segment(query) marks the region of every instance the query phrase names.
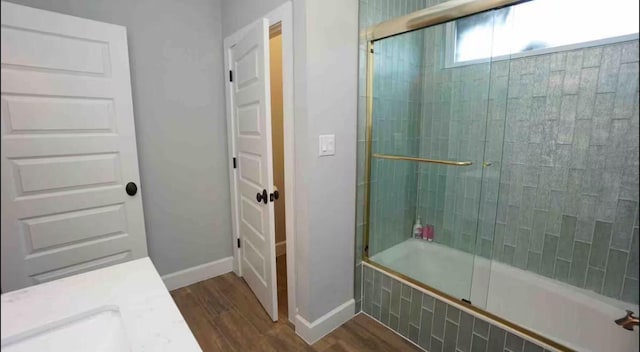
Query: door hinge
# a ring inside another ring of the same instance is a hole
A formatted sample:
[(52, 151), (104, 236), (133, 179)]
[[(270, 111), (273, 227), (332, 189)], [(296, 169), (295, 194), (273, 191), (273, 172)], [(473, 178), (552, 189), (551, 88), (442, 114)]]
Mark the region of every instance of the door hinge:
[(233, 82), (233, 73), (230, 69), (229, 74), (229, 81), (232, 82)]
[(239, 237), (237, 240), (237, 248), (241, 248), (241, 241)]
[(236, 157), (233, 157), (233, 168), (236, 169), (237, 167)]

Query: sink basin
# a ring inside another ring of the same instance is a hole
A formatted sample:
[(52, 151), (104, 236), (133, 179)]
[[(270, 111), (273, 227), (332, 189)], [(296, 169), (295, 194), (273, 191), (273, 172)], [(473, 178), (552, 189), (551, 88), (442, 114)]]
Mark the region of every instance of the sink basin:
[(117, 307), (113, 306), (107, 306), (71, 316), (58, 321), (35, 327), (27, 331), (2, 339), (1, 346), (3, 352), (62, 351), (70, 352), (91, 350), (100, 352), (123, 351), (131, 351), (125, 332), (121, 315)]

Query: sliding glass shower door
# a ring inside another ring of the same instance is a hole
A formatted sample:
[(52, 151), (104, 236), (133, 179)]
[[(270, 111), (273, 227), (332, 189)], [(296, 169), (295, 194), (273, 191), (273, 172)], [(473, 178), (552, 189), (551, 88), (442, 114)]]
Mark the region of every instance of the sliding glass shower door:
[[(458, 65), (450, 54), (451, 39), (457, 34), (452, 22), (375, 41), (370, 49), (369, 91), (370, 97), (368, 130), (370, 134), (368, 196), (368, 260), (455, 298), (476, 301), (472, 303), (484, 306), (490, 265), (488, 259), (477, 259), (478, 254), (490, 259), (497, 200), (499, 169), (504, 119), (491, 119), (491, 94), (500, 94), (491, 88), (491, 60), (473, 65)], [(474, 38), (477, 49), (492, 53), (493, 31), (490, 27)], [(472, 23), (494, 18), (495, 11), (467, 18)]]
[[(465, 17), (460, 5), (444, 15), (445, 6), (371, 27), (368, 51), (367, 98), (364, 262), (422, 288), (434, 296), (449, 302), (468, 301), (460, 306), (507, 326), (528, 339), (558, 350), (638, 351), (638, 340), (627, 331), (635, 322), (625, 311), (639, 312), (639, 195), (638, 174), (639, 137), (638, 1), (618, 0), (619, 6), (580, 3), (581, 15), (574, 19), (577, 0), (533, 0)], [(392, 322), (406, 314), (410, 299), (396, 287), (376, 276), (364, 279), (364, 311)], [(447, 23), (398, 34), (421, 23), (437, 23), (442, 16), (464, 16)]]

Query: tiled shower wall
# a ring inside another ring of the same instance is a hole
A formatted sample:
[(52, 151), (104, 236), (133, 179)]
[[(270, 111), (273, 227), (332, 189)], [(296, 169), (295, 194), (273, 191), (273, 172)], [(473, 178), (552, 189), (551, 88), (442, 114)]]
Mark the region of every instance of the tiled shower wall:
[(638, 101), (638, 40), (621, 43), (498, 62), (493, 65), (499, 86), (506, 89), (507, 101), (494, 104), (491, 114), (506, 116), (505, 144), (501, 172), (493, 255), (497, 260), (615, 298), (638, 304), (638, 148), (639, 144)]
[(467, 352), (491, 352), (500, 351), (523, 352), (547, 352), (543, 347), (504, 330), (499, 327), (459, 309), (415, 288), (411, 287), (391, 276), (368, 266), (364, 266), (364, 295), (362, 310), (396, 332), (430, 352), (454, 351)]
[[(612, 297), (638, 303), (638, 40), (589, 48), (494, 62), (446, 68), (444, 61), (444, 25), (423, 30), (425, 39), (423, 103), (424, 107), (421, 124), (420, 156), (438, 159), (474, 161), (474, 166), (460, 167), (420, 164), (417, 208), (423, 223), (435, 224), (436, 241), (458, 249), (500, 261)], [(493, 163), (491, 167), (481, 168), (482, 161)]]
[[(439, 76), (452, 77), (451, 82), (434, 81), (436, 86), (450, 87), (452, 105), (465, 106), (465, 100), (455, 98), (455, 77), (478, 92), (478, 107), (474, 113), (487, 119), (486, 144), (481, 135), (486, 132), (481, 123), (474, 127), (471, 118), (451, 108), (447, 112), (451, 123), (445, 143), (449, 148), (460, 140), (485, 152), (484, 160), (494, 165), (483, 169), (482, 179), (476, 171), (451, 177), (451, 166), (446, 177), (433, 171), (445, 167), (421, 167), (421, 186), (436, 179), (445, 186), (443, 195), (431, 196), (432, 189), (419, 188), (418, 212), (436, 223), (436, 241), (468, 252), (499, 260), (505, 263), (624, 301), (638, 303), (638, 40), (615, 44), (495, 62), (491, 63), (488, 110), (483, 110), (484, 76), (477, 73), (455, 73), (478, 65), (441, 70), (450, 72)], [(455, 129), (453, 122), (460, 114), (469, 125)], [(451, 161), (466, 155), (449, 151), (444, 155)], [(439, 118), (438, 114), (424, 114), (423, 124), (431, 123), (428, 116)], [(482, 162), (482, 155), (468, 155), (475, 162)], [(428, 210), (436, 207), (435, 218)]]

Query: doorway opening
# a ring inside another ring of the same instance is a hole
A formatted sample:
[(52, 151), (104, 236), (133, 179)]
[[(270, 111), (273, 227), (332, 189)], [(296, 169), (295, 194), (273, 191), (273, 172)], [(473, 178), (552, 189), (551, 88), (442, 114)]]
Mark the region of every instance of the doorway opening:
[(279, 201), (274, 203), (275, 225), (276, 271), (277, 283), (278, 317), (284, 321), (288, 319), (287, 271), (286, 258), (286, 226), (285, 190), (284, 143), (284, 132), (283, 85), (282, 62), (282, 38), (281, 23), (279, 22), (269, 27), (269, 50), (271, 105), (271, 121), (274, 189), (279, 193)]

